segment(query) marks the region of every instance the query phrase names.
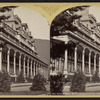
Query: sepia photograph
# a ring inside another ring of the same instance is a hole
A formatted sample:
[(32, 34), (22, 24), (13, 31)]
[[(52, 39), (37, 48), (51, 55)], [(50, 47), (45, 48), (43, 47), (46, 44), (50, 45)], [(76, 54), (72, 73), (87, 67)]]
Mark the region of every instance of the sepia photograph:
[(3, 7), (0, 7), (0, 95), (43, 95), (47, 93), (48, 93), (49, 89), (49, 81), (48, 83), (49, 78), (49, 74), (50, 54), (50, 38), (49, 31), (50, 26), (48, 23), (47, 19), (40, 13), (30, 8), (17, 6), (7, 6)]
[(69, 3), (34, 3), (30, 4), (22, 3), (9, 3), (1, 4), (0, 2), (0, 98), (4, 96), (5, 97), (26, 97), (35, 98), (33, 97), (42, 98), (51, 98), (55, 97), (55, 98), (78, 97), (91, 97), (95, 96), (100, 97), (100, 19), (99, 15), (100, 9), (100, 2), (97, 7), (96, 4), (89, 4), (85, 3), (83, 4), (73, 3), (67, 4)]
[(62, 12), (55, 17), (51, 24), (50, 29), (50, 77), (51, 95), (100, 95), (100, 19), (99, 15), (100, 7), (85, 5), (83, 6), (78, 6), (67, 9)]

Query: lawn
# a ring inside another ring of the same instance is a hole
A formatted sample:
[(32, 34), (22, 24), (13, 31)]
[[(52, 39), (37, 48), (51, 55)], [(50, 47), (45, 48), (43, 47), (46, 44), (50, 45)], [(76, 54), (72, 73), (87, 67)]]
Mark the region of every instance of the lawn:
[(39, 95), (46, 94), (48, 92), (46, 91), (11, 91), (9, 92), (0, 92), (0, 95)]

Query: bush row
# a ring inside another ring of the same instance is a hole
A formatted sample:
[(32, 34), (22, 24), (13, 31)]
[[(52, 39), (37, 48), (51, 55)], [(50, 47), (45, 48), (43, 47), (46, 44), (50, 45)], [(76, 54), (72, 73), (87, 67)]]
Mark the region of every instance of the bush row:
[[(38, 73), (32, 80), (30, 77), (27, 77), (27, 81), (31, 82), (30, 81), (33, 83), (30, 89), (32, 91), (46, 91), (46, 89), (45, 84), (46, 80), (42, 75)], [(10, 76), (7, 72), (3, 71), (4, 72), (0, 72), (0, 92), (9, 92), (11, 88), (11, 81), (12, 83), (11, 78)], [(25, 80), (22, 71), (18, 76), (17, 81), (18, 83), (22, 83), (26, 81)]]
[(63, 84), (65, 83), (69, 83), (70, 81), (70, 92), (85, 92), (85, 86), (87, 82), (100, 82), (100, 80), (99, 75), (97, 70), (92, 77), (91, 76), (91, 80), (89, 76), (87, 78), (82, 71), (78, 70), (79, 71), (75, 72), (73, 76), (70, 76), (70, 75), (66, 77), (68, 78), (62, 77), (62, 75), (56, 75), (52, 76), (51, 74), (50, 79), (50, 90), (51, 94), (59, 94), (60, 92), (60, 95), (63, 91)]

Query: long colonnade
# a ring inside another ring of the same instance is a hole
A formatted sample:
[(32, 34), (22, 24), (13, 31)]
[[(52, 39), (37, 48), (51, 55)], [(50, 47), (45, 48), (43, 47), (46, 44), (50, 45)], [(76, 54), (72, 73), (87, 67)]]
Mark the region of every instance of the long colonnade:
[(73, 74), (76, 70), (80, 70), (84, 72), (87, 76), (91, 76), (96, 72), (94, 71), (98, 71), (100, 76), (100, 57), (99, 52), (96, 51), (96, 50), (88, 48), (90, 47), (78, 45), (76, 47), (71, 49), (71, 48), (66, 49), (65, 52), (64, 56), (60, 58), (54, 59), (50, 59), (53, 61), (50, 61), (54, 63), (53, 64), (52, 66), (55, 66), (55, 71), (60, 71), (64, 73), (65, 74), (69, 75), (73, 75)]
[(38, 61), (40, 60), (38, 59), (34, 57), (34, 58), (29, 55), (28, 55), (25, 53), (18, 50), (14, 48), (9, 47), (11, 46), (7, 47), (7, 46), (3, 48), (0, 48), (0, 71), (3, 71), (4, 70), (8, 72), (11, 76), (16, 77), (17, 77), (20, 72), (23, 71), (24, 78), (25, 77), (30, 76), (32, 78), (39, 72), (43, 74), (45, 71), (45, 67), (47, 67), (47, 65), (45, 65), (45, 64), (40, 61), (42, 60)]

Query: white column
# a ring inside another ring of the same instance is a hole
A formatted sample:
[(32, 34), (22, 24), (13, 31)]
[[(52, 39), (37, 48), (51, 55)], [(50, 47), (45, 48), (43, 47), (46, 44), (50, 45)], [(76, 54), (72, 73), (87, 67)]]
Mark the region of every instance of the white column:
[(99, 57), (99, 78), (100, 76), (100, 55)]
[(10, 50), (8, 48), (7, 57), (7, 71), (9, 74), (9, 69), (10, 63), (9, 62), (10, 54)]
[(41, 73), (40, 66), (40, 62), (38, 66), (39, 70), (40, 75)]
[(36, 63), (36, 73), (37, 75), (39, 70), (38, 69), (38, 63)]
[(14, 54), (14, 73), (16, 76), (16, 51)]
[(75, 47), (74, 54), (74, 68), (76, 72), (77, 70), (77, 47)]
[(84, 60), (85, 50), (83, 48), (82, 57), (82, 70), (84, 73), (84, 66), (85, 68), (84, 62), (85, 64)]
[(2, 48), (0, 48), (0, 71), (2, 71)]
[(59, 58), (59, 71), (61, 71), (61, 66), (62, 68), (61, 63), (61, 58)]
[(21, 55), (19, 55), (19, 75), (21, 71)]
[(91, 51), (89, 54), (89, 74), (91, 74)]
[(34, 77), (36, 75), (35, 72), (35, 60), (34, 63)]
[(40, 71), (42, 75), (42, 70), (41, 65), (40, 63)]
[(55, 73), (57, 70), (57, 59), (53, 60), (55, 61)]
[(96, 55), (94, 55), (94, 74), (96, 70)]
[(31, 61), (31, 78), (32, 76), (32, 59)]
[(68, 75), (66, 74), (68, 74), (67, 69), (68, 64), (67, 66), (68, 62), (68, 50), (66, 48), (65, 53), (65, 57), (64, 70), (64, 74)]
[(25, 78), (25, 56), (24, 58), (23, 62), (24, 60), (23, 65), (23, 73)]
[(27, 61), (27, 76), (29, 76), (29, 58)]

